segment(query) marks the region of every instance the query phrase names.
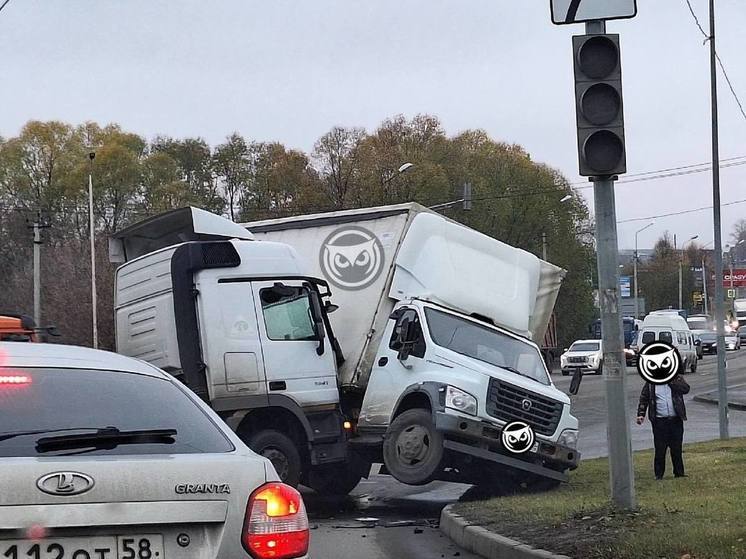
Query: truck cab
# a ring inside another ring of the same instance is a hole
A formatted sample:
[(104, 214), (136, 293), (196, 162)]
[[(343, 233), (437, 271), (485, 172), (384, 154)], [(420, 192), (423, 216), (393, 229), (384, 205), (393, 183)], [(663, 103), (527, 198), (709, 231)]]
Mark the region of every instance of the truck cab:
[[(539, 347), (533, 342), (492, 324), (487, 320), (471, 317), (427, 301), (412, 299), (397, 304), (386, 326), (362, 405), (358, 426), (360, 433), (385, 433), (383, 452), (386, 466), (401, 482), (417, 484), (426, 483), (440, 476), (439, 466), (448, 450), (457, 458), (449, 465), (477, 474), (478, 464), (487, 457), (496, 469), (513, 459), (502, 454), (501, 429), (513, 421), (523, 421), (533, 429), (536, 439), (530, 454), (532, 460), (559, 473), (577, 465), (577, 420), (570, 415), (570, 403), (567, 395), (559, 401)], [(558, 439), (555, 433), (562, 426)]]

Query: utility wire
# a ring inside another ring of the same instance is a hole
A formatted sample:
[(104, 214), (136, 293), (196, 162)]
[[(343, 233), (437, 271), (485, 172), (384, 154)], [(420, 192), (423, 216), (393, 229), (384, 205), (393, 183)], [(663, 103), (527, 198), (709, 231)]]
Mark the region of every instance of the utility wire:
[[(691, 174), (706, 172), (710, 171), (713, 166), (709, 163), (700, 163), (652, 171), (649, 171), (625, 175), (624, 179), (617, 181), (617, 184), (653, 180)], [(746, 165), (746, 156), (740, 156), (720, 160), (720, 168), (727, 168), (737, 166)], [(586, 182), (577, 182), (570, 185), (579, 190), (593, 188)]]
[[(746, 112), (742, 103), (737, 94), (723, 63), (718, 53), (716, 51), (715, 55), (719, 65), (727, 83), (731, 93), (735, 100), (744, 119), (746, 119)], [(711, 40), (710, 35), (705, 31), (698, 18), (694, 10), (690, 0), (685, 0), (685, 1), (697, 27), (701, 33), (705, 38), (705, 42)]]
[[(676, 216), (708, 210), (712, 210), (712, 206), (695, 208), (662, 214), (636, 218), (631, 218), (617, 221), (618, 224), (628, 223), (653, 219)], [(743, 199), (725, 203), (721, 203), (721, 207), (746, 203), (746, 199)]]
[(0, 4), (0, 11), (2, 11), (2, 9), (6, 7), (6, 5), (11, 1), (9, 0), (5, 0), (1, 6)]

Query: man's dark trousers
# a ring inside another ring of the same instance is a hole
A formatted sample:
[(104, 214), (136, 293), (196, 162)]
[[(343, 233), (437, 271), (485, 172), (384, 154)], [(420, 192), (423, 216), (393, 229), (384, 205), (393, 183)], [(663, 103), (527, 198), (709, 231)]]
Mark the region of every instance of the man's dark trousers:
[(676, 417), (668, 417), (666, 418), (656, 418), (652, 423), (655, 450), (654, 467), (655, 476), (658, 478), (663, 477), (665, 471), (666, 459), (666, 450), (670, 448), (672, 464), (675, 476), (684, 476), (684, 469), (682, 453), (683, 434), (684, 430), (682, 418)]

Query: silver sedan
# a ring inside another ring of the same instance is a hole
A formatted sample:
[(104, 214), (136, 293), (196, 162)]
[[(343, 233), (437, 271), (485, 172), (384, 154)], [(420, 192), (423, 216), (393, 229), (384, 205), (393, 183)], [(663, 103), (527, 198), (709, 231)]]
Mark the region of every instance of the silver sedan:
[(306, 557), (309, 541), (309, 527), (303, 502), (297, 490), (281, 484), (271, 464), (248, 449), (210, 408), (171, 376), (146, 363), (107, 352), (60, 345), (8, 342), (0, 345), (0, 559), (90, 559), (289, 558)]

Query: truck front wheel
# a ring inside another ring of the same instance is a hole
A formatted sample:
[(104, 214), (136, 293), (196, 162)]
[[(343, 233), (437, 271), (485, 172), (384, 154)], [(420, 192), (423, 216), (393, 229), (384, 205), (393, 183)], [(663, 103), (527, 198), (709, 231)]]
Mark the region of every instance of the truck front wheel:
[(442, 469), (442, 462), (444, 454), (443, 437), (435, 428), (430, 411), (422, 409), (412, 409), (404, 412), (391, 423), (384, 439), (383, 448), (384, 463), (388, 471), (400, 482), (411, 485), (423, 485), (435, 479)]
[(309, 473), (308, 480), (308, 486), (318, 493), (323, 496), (334, 496), (339, 497), (348, 495), (358, 484), (363, 476), (353, 467), (347, 463), (342, 463), (321, 467), (314, 469)]
[(300, 481), (302, 466), (301, 457), (292, 440), (284, 434), (275, 430), (264, 430), (251, 435), (247, 444), (256, 453), (270, 460), (282, 482), (297, 488)]

